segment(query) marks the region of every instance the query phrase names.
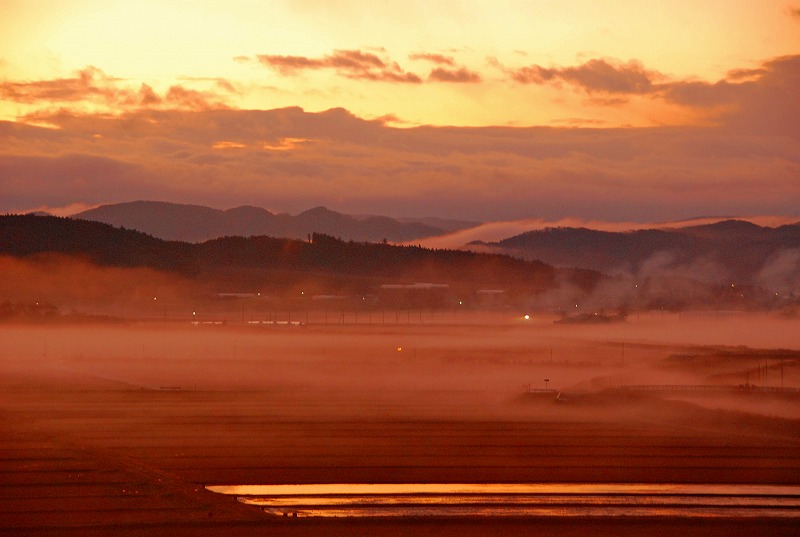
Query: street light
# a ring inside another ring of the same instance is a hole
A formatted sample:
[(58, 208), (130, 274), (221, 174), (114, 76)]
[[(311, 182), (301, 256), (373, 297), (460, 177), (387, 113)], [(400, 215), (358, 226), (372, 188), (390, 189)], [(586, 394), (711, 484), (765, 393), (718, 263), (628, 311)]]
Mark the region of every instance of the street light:
[(548, 387), (548, 384), (550, 379), (549, 378), (546, 378), (544, 379), (545, 383), (545, 388), (547, 391)]

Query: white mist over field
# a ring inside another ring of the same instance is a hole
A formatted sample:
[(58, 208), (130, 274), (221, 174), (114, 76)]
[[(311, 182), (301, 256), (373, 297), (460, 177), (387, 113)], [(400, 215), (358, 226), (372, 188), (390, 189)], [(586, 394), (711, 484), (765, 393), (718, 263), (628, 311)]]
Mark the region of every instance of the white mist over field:
[(576, 218), (566, 218), (555, 220), (548, 220), (540, 218), (500, 221), (485, 222), (477, 226), (438, 236), (411, 241), (408, 243), (429, 248), (459, 249), (474, 241), (495, 242), (528, 232), (560, 227), (581, 228), (611, 232), (623, 232), (648, 229), (673, 229), (712, 224), (733, 218), (761, 226), (774, 227), (795, 223), (799, 220), (795, 217), (771, 216), (727, 216), (717, 217), (695, 218), (670, 222), (647, 222), (591, 220)]
[[(800, 413), (797, 392), (760, 389), (766, 386), (800, 387), (800, 340), (795, 319), (739, 314), (631, 314), (626, 322), (585, 325), (552, 323), (555, 317), (468, 313), (399, 318), (326, 325), (313, 315), (308, 324), (193, 324), (187, 319), (91, 323), (62, 320), (49, 323), (0, 325), (0, 406), (6, 488), (23, 496), (26, 513), (7, 501), (5, 519), (40, 525), (39, 512), (75, 525), (89, 508), (92, 520), (132, 520), (138, 531), (169, 513), (187, 512), (194, 522), (177, 534), (237, 534), (216, 531), (219, 520), (248, 521), (283, 530), (264, 511), (206, 491), (204, 485), (238, 485), (341, 483), (604, 483), (796, 485)], [(638, 390), (641, 385), (724, 386), (726, 390), (651, 392)], [(363, 534), (364, 525), (346, 532), (339, 526), (307, 526), (299, 535)], [(434, 518), (425, 528), (462, 533)], [(395, 527), (381, 522), (376, 535), (395, 534)], [(400, 532), (417, 531), (421, 522), (415, 518)], [(530, 531), (527, 518), (516, 536)], [(596, 534), (617, 535), (615, 526)]]
[[(800, 386), (797, 361), (768, 354), (769, 349), (800, 350), (799, 320), (752, 314), (634, 314), (627, 322), (590, 325), (555, 325), (550, 317), (519, 317), (477, 314), (463, 316), (458, 322), (434, 320), (404, 324), (273, 326), (193, 326), (188, 323), (135, 323), (124, 325), (3, 326), (0, 330), (0, 366), (9, 382), (45, 382), (51, 387), (96, 384), (127, 390), (267, 390), (285, 394), (285, 401), (338, 399), (352, 414), (392, 412), (392, 405), (412, 405), (414, 412), (479, 417), (521, 411), (510, 403), (527, 388), (551, 388), (569, 393), (593, 392), (630, 384), (745, 384)], [(670, 358), (676, 356), (697, 357), (675, 365)], [(707, 356), (719, 354), (710, 368)], [(727, 360), (725, 353), (734, 351), (735, 356)]]

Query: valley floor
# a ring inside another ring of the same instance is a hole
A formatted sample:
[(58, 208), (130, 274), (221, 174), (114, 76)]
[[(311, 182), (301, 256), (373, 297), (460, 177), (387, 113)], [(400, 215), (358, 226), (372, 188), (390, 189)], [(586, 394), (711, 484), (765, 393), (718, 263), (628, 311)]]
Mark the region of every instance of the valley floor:
[[(619, 363), (619, 341), (598, 341), (542, 326), (537, 333), (513, 325), (479, 329), (472, 327), (310, 328), (303, 334), (269, 332), (255, 334), (229, 329), (212, 333), (147, 327), (97, 329), (4, 327), (0, 385), (0, 534), (9, 535), (277, 535), (530, 535), (532, 531), (561, 535), (798, 535), (797, 518), (776, 519), (638, 518), (570, 518), (334, 520), (276, 518), (203, 488), (208, 484), (461, 482), (750, 483), (800, 485), (800, 431), (797, 401), (757, 402), (747, 411), (748, 402), (699, 401), (622, 396), (608, 389), (614, 382), (712, 374), (708, 366), (675, 372), (667, 357), (688, 349), (672, 343), (627, 342), (625, 364)], [(573, 405), (521, 397), (523, 384), (547, 375), (583, 394), (593, 385), (596, 394)], [(797, 382), (797, 372), (786, 363), (783, 382)], [(714, 366), (728, 374), (735, 368), (728, 363)]]

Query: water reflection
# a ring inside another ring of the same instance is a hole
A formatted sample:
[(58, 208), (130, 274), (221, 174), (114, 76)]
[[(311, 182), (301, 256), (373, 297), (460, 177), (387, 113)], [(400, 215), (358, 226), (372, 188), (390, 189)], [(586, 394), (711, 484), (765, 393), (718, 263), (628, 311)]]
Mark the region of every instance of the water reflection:
[(738, 485), (632, 484), (490, 484), (344, 484), (208, 486), (210, 491), (238, 496), (239, 501), (262, 508), (265, 512), (278, 515), (325, 517), (496, 516), (667, 516), (690, 517), (800, 517), (800, 486)]

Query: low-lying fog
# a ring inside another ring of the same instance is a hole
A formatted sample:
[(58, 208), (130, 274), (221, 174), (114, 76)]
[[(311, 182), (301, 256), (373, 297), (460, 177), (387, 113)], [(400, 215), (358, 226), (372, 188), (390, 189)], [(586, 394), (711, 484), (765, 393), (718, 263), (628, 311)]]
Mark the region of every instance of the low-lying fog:
[[(42, 384), (51, 388), (100, 387), (104, 389), (265, 390), (285, 393), (288, 401), (294, 397), (323, 399), (332, 395), (373, 412), (375, 403), (393, 405), (412, 401), (419, 406), (440, 404), (448, 413), (460, 408), (463, 413), (521, 412), (514, 400), (527, 389), (553, 388), (568, 394), (582, 394), (630, 384), (713, 384), (799, 387), (798, 353), (766, 352), (770, 349), (800, 350), (799, 320), (748, 314), (649, 314), (631, 315), (627, 322), (591, 325), (557, 325), (548, 317), (521, 318), (501, 315), (467, 315), (458, 320), (433, 318), (400, 323), (345, 325), (269, 326), (136, 323), (113, 325), (5, 325), (0, 328), (0, 366), (5, 386)], [(715, 406), (793, 418), (800, 417), (797, 402), (741, 400), (716, 397), (693, 400), (694, 405)]]

